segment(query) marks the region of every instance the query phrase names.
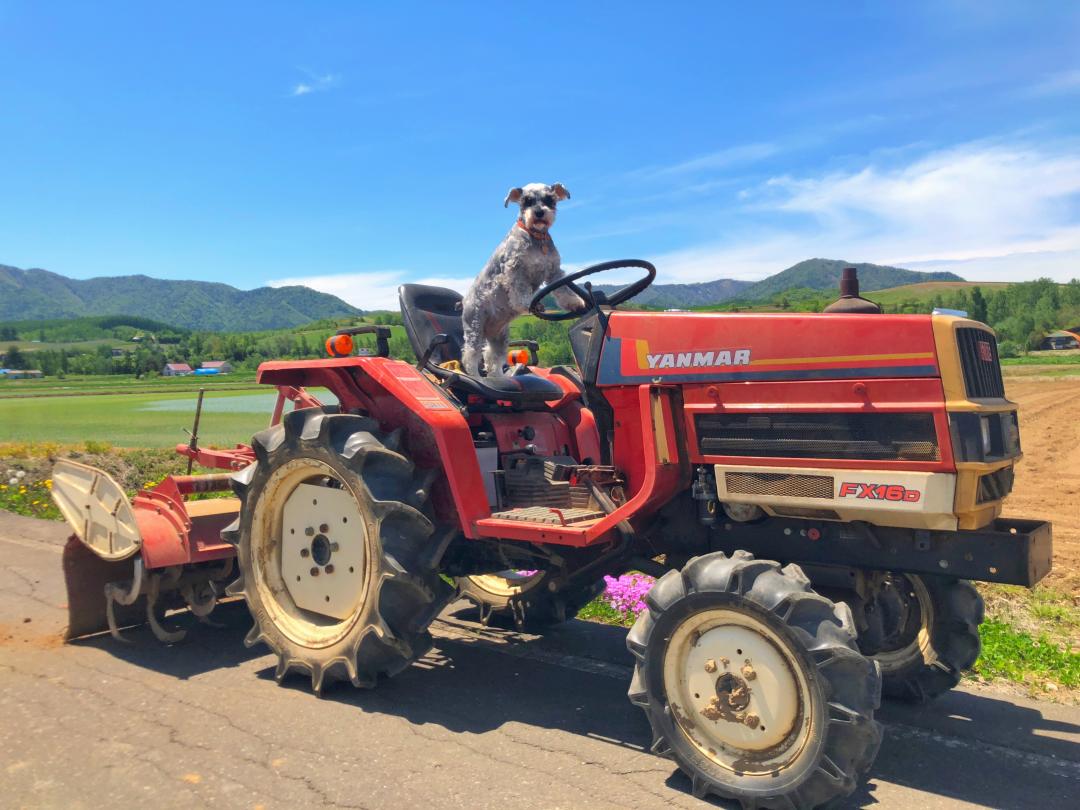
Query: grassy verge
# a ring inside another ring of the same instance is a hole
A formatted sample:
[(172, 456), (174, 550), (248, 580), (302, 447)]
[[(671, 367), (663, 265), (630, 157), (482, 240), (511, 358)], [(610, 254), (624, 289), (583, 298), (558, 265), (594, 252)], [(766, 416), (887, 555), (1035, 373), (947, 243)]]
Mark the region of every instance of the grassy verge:
[[(66, 458), (97, 467), (109, 473), (132, 498), (138, 490), (158, 484), (168, 474), (186, 474), (186, 460), (168, 448), (142, 448), (134, 449), (116, 448), (100, 441), (88, 441), (83, 443), (66, 445), (49, 442), (27, 443), (0, 443), (0, 509), (26, 516), (58, 520), (62, 519), (49, 494), (52, 486), (51, 469), (56, 460)], [(211, 472), (197, 467), (192, 472)]]

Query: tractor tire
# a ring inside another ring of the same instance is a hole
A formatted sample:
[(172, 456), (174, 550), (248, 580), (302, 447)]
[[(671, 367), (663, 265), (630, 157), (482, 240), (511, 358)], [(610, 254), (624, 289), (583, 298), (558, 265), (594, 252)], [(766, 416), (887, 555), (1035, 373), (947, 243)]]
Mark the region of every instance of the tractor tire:
[(583, 585), (552, 591), (549, 587), (552, 575), (547, 571), (525, 572), (506, 571), (496, 574), (461, 577), (455, 580), (460, 595), (479, 607), (481, 624), (488, 626), (494, 618), (513, 621), (516, 630), (537, 632), (574, 618), (581, 609), (604, 590), (605, 584), (603, 579)]
[(729, 557), (720, 552), (694, 558), (680, 571), (671, 571), (659, 579), (645, 599), (648, 606), (628, 633), (627, 646), (637, 661), (628, 697), (647, 714), (653, 735), (652, 752), (673, 759), (691, 781), (692, 793), (700, 799), (710, 794), (739, 801), (743, 808), (809, 809), (851, 793), (873, 763), (881, 741), (881, 727), (872, 717), (880, 702), (880, 675), (877, 665), (857, 651), (851, 610), (814, 592), (800, 567), (756, 559), (740, 550)]
[(984, 617), (984, 606), (982, 598), (970, 582), (933, 576), (893, 575), (893, 580), (901, 586), (908, 605), (908, 614), (894, 642), (870, 656), (882, 666), (883, 692), (887, 697), (908, 702), (924, 702), (950, 690), (958, 684), (964, 671), (973, 666), (981, 650), (981, 643), (978, 628)]
[(427, 480), (397, 448), (400, 432), (383, 434), (373, 419), (310, 408), (287, 413), (280, 424), (253, 436), (256, 461), (233, 476), (233, 487), (242, 502), (239, 519), (221, 535), (236, 544), (240, 576), (226, 592), (244, 596), (255, 623), (244, 643), (265, 643), (278, 657), (275, 676), (280, 683), (293, 668), (306, 672), (317, 695), (333, 681), (346, 680), (359, 687), (374, 687), (379, 676), (398, 673), (432, 647), (428, 626), (454, 593), (437, 574), (428, 543), (434, 527), (422, 511), (427, 497)]

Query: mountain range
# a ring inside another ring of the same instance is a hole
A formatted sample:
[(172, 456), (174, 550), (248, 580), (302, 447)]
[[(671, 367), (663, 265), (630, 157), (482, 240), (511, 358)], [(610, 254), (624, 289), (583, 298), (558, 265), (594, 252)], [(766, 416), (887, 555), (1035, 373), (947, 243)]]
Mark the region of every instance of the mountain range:
[(252, 331), (299, 326), (319, 319), (362, 314), (359, 310), (336, 297), (301, 286), (273, 288), (265, 287), (246, 291), (221, 283), (199, 281), (155, 279), (144, 275), (106, 277), (78, 280), (40, 269), (22, 270), (0, 264), (0, 321), (36, 320), (104, 315), (137, 315), (189, 329), (219, 331)]
[[(326, 318), (360, 315), (361, 311), (337, 297), (301, 286), (241, 290), (223, 283), (156, 279), (143, 275), (106, 277), (78, 280), (40, 269), (25, 270), (0, 264), (0, 322), (110, 315), (136, 315), (193, 330), (253, 331), (293, 327)], [(634, 299), (637, 304), (660, 308), (691, 308), (735, 300), (760, 301), (794, 288), (836, 292), (842, 268), (856, 266), (863, 292), (928, 281), (964, 281), (950, 272), (922, 272), (887, 266), (811, 258), (757, 282), (729, 279), (683, 284), (654, 284)], [(598, 285), (609, 293), (616, 286)]]
[[(803, 261), (758, 282), (730, 279), (684, 284), (654, 284), (633, 299), (636, 305), (663, 308), (688, 308), (737, 300), (750, 302), (768, 300), (778, 293), (797, 288), (833, 292), (838, 290), (841, 271), (847, 267), (856, 267), (861, 291), (865, 292), (927, 281), (965, 281), (951, 272), (924, 272), (866, 263), (853, 263), (841, 260), (815, 258)], [(608, 294), (618, 289), (618, 285), (596, 285)]]

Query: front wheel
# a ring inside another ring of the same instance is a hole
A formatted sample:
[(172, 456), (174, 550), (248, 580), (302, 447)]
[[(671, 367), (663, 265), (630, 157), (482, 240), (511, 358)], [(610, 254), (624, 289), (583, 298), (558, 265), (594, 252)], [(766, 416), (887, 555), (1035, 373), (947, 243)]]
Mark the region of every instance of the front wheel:
[[(876, 584), (873, 599), (864, 603), (865, 623), (873, 632), (860, 633), (860, 647), (881, 665), (884, 695), (895, 699), (921, 703), (956, 687), (965, 671), (973, 666), (980, 652), (981, 644), (978, 629), (984, 618), (983, 600), (971, 582), (940, 577), (889, 573), (882, 576)], [(878, 625), (885, 627), (883, 635)]]
[(692, 559), (681, 571), (672, 571), (659, 579), (645, 600), (648, 606), (628, 634), (627, 645), (637, 662), (628, 697), (645, 711), (653, 731), (653, 753), (671, 757), (691, 779), (694, 796), (716, 795), (737, 800), (746, 808), (811, 808), (850, 793), (872, 764), (881, 740), (880, 725), (872, 718), (881, 698), (879, 668), (856, 650), (851, 610), (813, 592), (800, 568), (756, 559), (744, 551), (730, 556), (717, 552)]

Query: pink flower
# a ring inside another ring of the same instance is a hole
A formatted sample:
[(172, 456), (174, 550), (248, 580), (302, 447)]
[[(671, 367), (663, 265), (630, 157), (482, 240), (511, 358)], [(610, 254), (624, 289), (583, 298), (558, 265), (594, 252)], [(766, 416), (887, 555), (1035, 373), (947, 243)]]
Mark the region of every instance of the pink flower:
[(618, 611), (625, 613), (633, 613), (635, 616), (646, 610), (645, 597), (655, 581), (653, 577), (638, 573), (630, 573), (617, 577), (605, 576), (606, 588), (602, 598)]

